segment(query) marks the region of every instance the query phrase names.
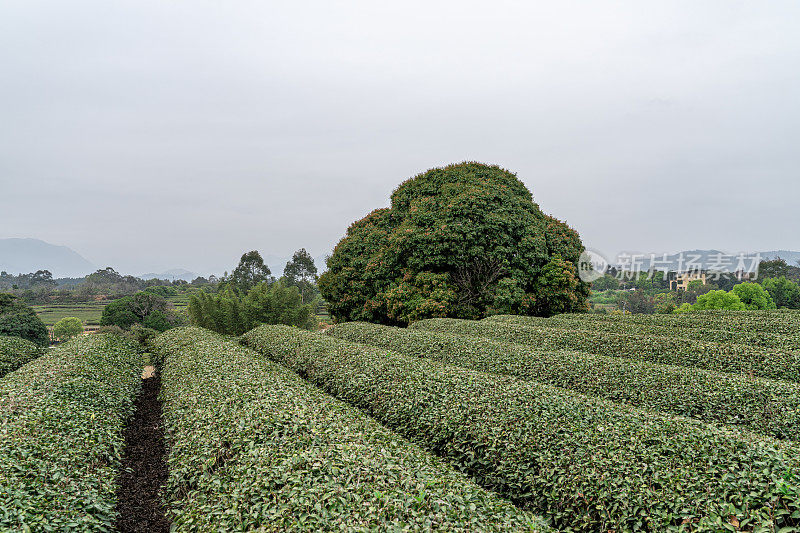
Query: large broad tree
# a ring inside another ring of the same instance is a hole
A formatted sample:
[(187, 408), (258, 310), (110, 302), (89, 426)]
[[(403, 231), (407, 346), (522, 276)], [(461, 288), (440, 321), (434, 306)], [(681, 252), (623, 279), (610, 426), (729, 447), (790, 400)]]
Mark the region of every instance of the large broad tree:
[(320, 276), (319, 287), (332, 315), (338, 320), (361, 320), (390, 324), (405, 324), (427, 317), (451, 317), (478, 318), (497, 313), (512, 313), (547, 316), (555, 313), (586, 310), (589, 286), (578, 278), (576, 266), (584, 248), (578, 234), (564, 223), (542, 212), (523, 183), (512, 173), (498, 167), (477, 163), (462, 163), (430, 170), (402, 183), (391, 195), (391, 207), (376, 210), (352, 224), (327, 261), (328, 270)]

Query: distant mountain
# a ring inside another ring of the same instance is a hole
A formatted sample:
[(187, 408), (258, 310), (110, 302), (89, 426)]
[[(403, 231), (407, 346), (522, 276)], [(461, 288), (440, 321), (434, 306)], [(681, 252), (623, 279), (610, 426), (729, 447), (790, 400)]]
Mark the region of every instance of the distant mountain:
[(761, 252), (762, 258), (767, 259), (781, 258), (785, 260), (787, 264), (794, 266), (798, 266), (798, 261), (800, 261), (800, 252), (797, 251), (780, 250), (774, 251)]
[(37, 239), (29, 238), (9, 238), (0, 240), (0, 270), (14, 275), (33, 272), (40, 270), (48, 270), (52, 273), (54, 278), (67, 277), (82, 277), (93, 272), (96, 268), (93, 264), (73, 250), (65, 246), (54, 245)]
[(150, 279), (158, 279), (174, 281), (180, 279), (180, 280), (191, 281), (199, 276), (195, 273), (184, 269), (178, 268), (176, 269), (172, 269), (159, 273), (151, 273), (143, 274), (137, 277), (145, 280)]
[[(738, 263), (738, 253), (730, 253), (717, 250), (686, 250), (673, 254), (669, 254), (665, 257), (656, 255), (654, 265), (656, 270), (692, 270), (688, 264), (699, 265), (704, 270), (736, 271)], [(800, 252), (795, 251), (779, 250), (780, 251), (746, 252), (745, 271), (750, 267), (750, 263), (757, 255), (763, 260), (782, 258), (790, 265), (797, 266), (797, 262), (800, 258)], [(634, 252), (627, 252), (628, 258), (618, 257), (614, 258), (613, 265), (624, 270), (632, 270), (632, 266)], [(641, 267), (641, 271), (647, 271), (650, 267), (650, 255), (646, 253), (644, 257), (640, 256), (635, 260)], [(714, 266), (722, 264), (728, 264), (733, 268), (714, 268)]]

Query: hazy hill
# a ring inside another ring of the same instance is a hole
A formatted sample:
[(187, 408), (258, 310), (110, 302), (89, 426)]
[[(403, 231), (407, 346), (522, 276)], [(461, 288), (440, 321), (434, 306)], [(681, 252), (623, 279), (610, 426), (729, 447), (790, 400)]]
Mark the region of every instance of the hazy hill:
[(771, 251), (761, 252), (762, 258), (767, 259), (773, 259), (777, 257), (784, 259), (788, 264), (796, 267), (800, 258), (800, 252), (797, 251), (779, 250), (776, 251)]
[[(729, 253), (717, 250), (687, 250), (666, 256), (666, 262), (663, 257), (656, 256), (656, 269), (663, 270), (666, 265), (669, 265), (669, 270), (687, 269), (687, 262), (691, 262), (695, 264), (708, 265), (714, 264), (720, 254), (727, 254)], [(774, 251), (751, 252), (753, 255), (760, 254), (761, 260), (780, 258), (784, 259), (789, 265), (797, 266), (797, 261), (800, 260), (800, 252), (796, 251), (780, 250)], [(649, 255), (639, 259), (642, 266), (641, 270), (645, 271), (649, 269), (650, 261)], [(630, 269), (630, 264), (624, 265), (617, 263), (617, 266), (622, 266), (625, 270)], [(739, 254), (733, 253), (729, 256), (735, 257)], [(746, 264), (746, 268), (749, 267), (749, 260)]]
[(176, 268), (174, 269), (170, 269), (160, 273), (149, 273), (143, 274), (137, 277), (145, 280), (150, 279), (159, 279), (164, 280), (164, 279), (172, 281), (179, 279), (187, 281), (191, 281), (198, 277), (197, 274), (188, 270), (180, 268)]
[(55, 245), (33, 238), (9, 238), (0, 240), (0, 271), (5, 271), (11, 274), (29, 273), (39, 270), (48, 270), (52, 273), (54, 278), (63, 277), (82, 277), (93, 272), (96, 268), (93, 264), (76, 252), (68, 247)]

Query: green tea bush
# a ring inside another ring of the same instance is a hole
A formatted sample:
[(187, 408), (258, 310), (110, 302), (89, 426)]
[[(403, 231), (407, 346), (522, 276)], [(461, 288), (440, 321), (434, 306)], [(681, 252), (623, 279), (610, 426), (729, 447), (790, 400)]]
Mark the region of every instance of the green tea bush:
[(772, 439), (596, 399), (548, 385), (474, 371), (286, 327), (264, 326), (245, 334), (240, 340), (273, 360), (286, 364), (335, 396), (364, 410), (386, 425), (447, 459), (485, 486), (548, 518), (559, 531), (652, 531), (683, 530), (724, 531), (734, 520), (745, 530), (777, 530), (783, 527), (800, 527), (800, 495), (797, 484), (800, 449)]
[(337, 325), (327, 331), (329, 335), (345, 340), (390, 349), (409, 356), (423, 357), (480, 371), (508, 375), (561, 387), (610, 400), (696, 418), (706, 421), (740, 425), (750, 430), (781, 439), (800, 440), (800, 385), (788, 382), (732, 375), (688, 367), (656, 364), (644, 361), (563, 350), (544, 350), (522, 345), (469, 336), (390, 327), (365, 323), (350, 322)]
[[(636, 322), (657, 323), (665, 325), (679, 324), (685, 326), (703, 327), (714, 329), (721, 329), (733, 332), (754, 332), (784, 335), (794, 337), (800, 336), (800, 310), (759, 310), (737, 311), (705, 310), (691, 312), (683, 314), (656, 315), (648, 316), (636, 315), (630, 316), (625, 314), (624, 318)], [(614, 317), (605, 317), (601, 315), (580, 315), (590, 320), (602, 320)], [(578, 316), (566, 314), (558, 317)]]
[(534, 518), (493, 494), (482, 489), (437, 458), (390, 431), (352, 407), (330, 397), (289, 370), (215, 334), (196, 328), (180, 328), (163, 334), (155, 340), (156, 356), (163, 361), (162, 394), (169, 446), (169, 477), (166, 487), (166, 501), (177, 531), (251, 531), (255, 530), (350, 531), (431, 530), (468, 531), (528, 530), (534, 528)]
[(569, 327), (559, 328), (526, 326), (495, 321), (473, 321), (443, 318), (425, 320), (414, 323), (411, 328), (421, 330), (470, 335), (528, 345), (543, 349), (569, 349), (602, 355), (638, 359), (658, 363), (694, 367), (729, 373), (738, 373), (760, 377), (800, 382), (800, 352), (763, 349), (737, 344), (714, 343), (674, 337), (596, 332), (577, 330)]
[(659, 315), (630, 315), (564, 314), (550, 318), (530, 317), (515, 315), (497, 315), (484, 319), (488, 321), (497, 321), (522, 325), (561, 328), (572, 328), (587, 331), (679, 337), (709, 342), (743, 344), (763, 348), (783, 350), (800, 350), (800, 336), (790, 336), (764, 332), (732, 331), (697, 326), (689, 322), (663, 320)]
[(40, 347), (31, 342), (18, 337), (12, 337), (0, 336), (0, 377), (15, 370), (24, 364), (40, 356), (42, 352)]
[(141, 382), (140, 358), (129, 342), (114, 336), (94, 335), (76, 338), (0, 379), (0, 531), (110, 531), (114, 529), (116, 504), (115, 487), (124, 443), (123, 426), (133, 409), (133, 403)]

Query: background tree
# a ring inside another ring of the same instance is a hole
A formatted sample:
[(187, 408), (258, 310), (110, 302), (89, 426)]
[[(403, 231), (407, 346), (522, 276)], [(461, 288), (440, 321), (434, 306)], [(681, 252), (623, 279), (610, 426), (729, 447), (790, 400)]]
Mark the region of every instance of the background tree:
[(14, 294), (0, 293), (0, 335), (7, 336), (17, 336), (43, 346), (49, 346), (49, 335), (46, 326), (36, 314), (33, 309), (23, 303)]
[(655, 310), (654, 297), (649, 296), (641, 289), (637, 289), (632, 291), (627, 291), (622, 294), (618, 305), (621, 310), (636, 314), (653, 314)]
[(254, 287), (244, 296), (228, 288), (216, 294), (200, 291), (190, 297), (188, 311), (190, 322), (194, 325), (229, 335), (240, 335), (262, 324), (281, 324), (292, 325), (312, 330), (317, 326), (313, 307), (309, 304), (304, 304), (298, 288), (294, 286), (288, 286), (283, 279), (275, 283), (262, 282)]
[(676, 301), (675, 294), (671, 292), (665, 292), (654, 295), (653, 300), (655, 313), (664, 314), (671, 314), (676, 308)]
[[(406, 324), (413, 320), (434, 316), (478, 318), (503, 310), (529, 314), (548, 314), (561, 311), (586, 311), (589, 286), (573, 274), (583, 247), (577, 232), (562, 222), (541, 212), (530, 193), (514, 174), (498, 167), (475, 163), (461, 163), (430, 170), (403, 183), (391, 194), (391, 208), (379, 209), (352, 224), (327, 261), (327, 271), (320, 276), (319, 287), (331, 314), (337, 320), (361, 320), (390, 324)], [(557, 282), (536, 279), (547, 272), (552, 279), (557, 271), (562, 278)], [(552, 263), (557, 254), (561, 259)]]
[(73, 317), (65, 317), (54, 324), (53, 331), (53, 337), (63, 342), (83, 333), (84, 329), (83, 324), (80, 319)]
[(601, 277), (591, 283), (591, 287), (593, 291), (597, 291), (616, 290), (620, 288), (620, 283), (618, 279), (610, 274), (606, 273)]
[(125, 330), (131, 329), (134, 325), (139, 324), (158, 331), (164, 331), (179, 324), (180, 320), (170, 307), (167, 301), (161, 296), (147, 292), (140, 292), (131, 296), (127, 296), (113, 301), (104, 307), (100, 323), (104, 326), (115, 325)]
[(711, 309), (734, 310), (745, 310), (745, 305), (735, 293), (718, 290), (713, 290), (698, 297), (696, 303), (692, 306), (692, 310), (706, 310)]
[(762, 280), (770, 278), (777, 278), (782, 276), (795, 282), (800, 281), (800, 268), (787, 264), (785, 260), (781, 258), (776, 258), (771, 260), (764, 260), (759, 263), (758, 274), (758, 279)]
[(769, 278), (762, 281), (762, 285), (769, 294), (778, 308), (800, 309), (800, 285), (789, 280), (784, 276), (777, 278)]
[(701, 280), (692, 280), (687, 285), (687, 289), (684, 291), (680, 291), (677, 295), (681, 303), (685, 303), (694, 304), (697, 300), (698, 297), (718, 288), (714, 283), (705, 283)]
[(316, 266), (313, 257), (303, 248), (294, 253), (293, 257), (286, 265), (284, 269), (283, 275), (288, 285), (298, 287), (302, 296), (303, 302), (310, 302), (315, 298), (318, 292), (316, 283), (318, 279)]
[(245, 294), (257, 284), (270, 279), (271, 272), (268, 266), (264, 262), (259, 252), (254, 250), (246, 253), (241, 256), (239, 264), (234, 270), (228, 280), (233, 289), (241, 294)]
[(770, 294), (760, 285), (756, 283), (748, 283), (735, 284), (732, 291), (742, 302), (747, 310), (770, 309), (775, 309), (776, 306)]
[(141, 319), (133, 312), (130, 306), (131, 297), (124, 297), (111, 302), (104, 307), (102, 312), (100, 324), (106, 326), (115, 325), (125, 330), (129, 329), (134, 324), (139, 323)]

